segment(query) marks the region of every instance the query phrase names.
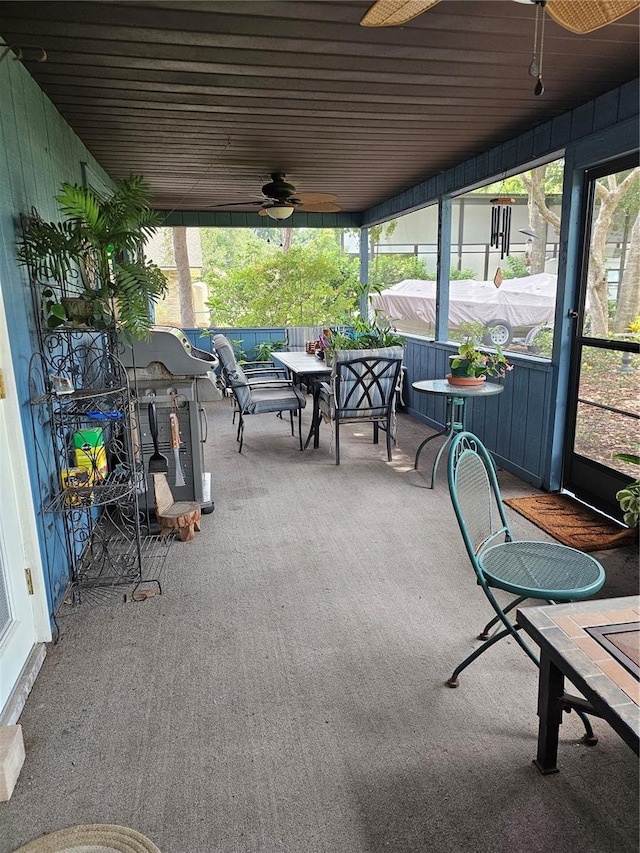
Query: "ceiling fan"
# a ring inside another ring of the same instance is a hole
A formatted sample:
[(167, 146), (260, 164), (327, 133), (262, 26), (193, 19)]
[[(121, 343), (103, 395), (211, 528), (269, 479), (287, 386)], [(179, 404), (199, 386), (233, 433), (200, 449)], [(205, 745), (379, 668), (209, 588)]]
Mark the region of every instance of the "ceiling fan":
[[(516, 2), (525, 2), (544, 7), (551, 17), (562, 27), (575, 33), (582, 34), (588, 33), (607, 25), (630, 13), (640, 6), (640, 0), (516, 0)], [(377, 0), (361, 20), (361, 26), (376, 27), (397, 26), (405, 23), (418, 16), (437, 4), (440, 0)]]
[(263, 198), (259, 200), (251, 200), (216, 206), (221, 207), (259, 205), (258, 214), (278, 220), (288, 219), (296, 209), (305, 212), (337, 212), (341, 210), (340, 206), (336, 203), (338, 197), (332, 193), (311, 192), (307, 193), (297, 193), (294, 185), (286, 181), (286, 174), (279, 172), (275, 172), (270, 175), (271, 180), (262, 186), (261, 191)]

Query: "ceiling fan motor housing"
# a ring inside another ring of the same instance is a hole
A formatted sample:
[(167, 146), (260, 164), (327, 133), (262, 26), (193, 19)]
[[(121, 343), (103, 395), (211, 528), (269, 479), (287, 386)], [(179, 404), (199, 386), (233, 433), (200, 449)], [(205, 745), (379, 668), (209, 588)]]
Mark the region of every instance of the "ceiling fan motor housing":
[(267, 198), (283, 202), (289, 199), (295, 192), (295, 187), (286, 181), (284, 173), (271, 173), (271, 182), (262, 186), (262, 193)]

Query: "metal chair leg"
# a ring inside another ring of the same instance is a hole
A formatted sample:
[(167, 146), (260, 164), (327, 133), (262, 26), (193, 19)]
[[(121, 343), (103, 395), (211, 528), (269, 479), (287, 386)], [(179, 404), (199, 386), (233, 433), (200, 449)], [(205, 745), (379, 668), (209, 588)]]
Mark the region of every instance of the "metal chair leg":
[(238, 452), (241, 453), (243, 444), (244, 423), (244, 419), (241, 410), (239, 413), (239, 421), (237, 435), (236, 439), (239, 443), (239, 448)]
[[(478, 635), (477, 639), (485, 641), (490, 639), (492, 628), (501, 621), (499, 616), (495, 616), (484, 628), (482, 632)], [(527, 596), (515, 598), (512, 602), (502, 609), (505, 614), (512, 610), (515, 607), (527, 600)]]
[(464, 669), (491, 646), (512, 632), (505, 629), (494, 635), (481, 646), (474, 650), (454, 671), (451, 676), (446, 682), (447, 686), (454, 688), (459, 686), (458, 676)]

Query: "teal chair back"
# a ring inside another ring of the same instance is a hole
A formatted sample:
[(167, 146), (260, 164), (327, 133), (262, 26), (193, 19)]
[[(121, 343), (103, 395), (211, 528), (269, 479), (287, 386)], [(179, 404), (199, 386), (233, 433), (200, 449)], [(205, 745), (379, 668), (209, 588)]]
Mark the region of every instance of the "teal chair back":
[(450, 495), (466, 549), (479, 580), (482, 584), (486, 583), (479, 558), (486, 547), (500, 541), (512, 541), (512, 536), (501, 496), (493, 462), (486, 448), (476, 436), (467, 432), (461, 432), (453, 439), (448, 458), (448, 474)]

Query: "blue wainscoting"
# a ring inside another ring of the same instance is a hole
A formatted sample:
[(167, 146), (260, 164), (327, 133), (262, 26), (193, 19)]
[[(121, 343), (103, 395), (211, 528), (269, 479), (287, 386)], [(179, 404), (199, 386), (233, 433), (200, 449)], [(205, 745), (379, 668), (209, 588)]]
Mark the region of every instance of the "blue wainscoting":
[[(501, 395), (483, 400), (474, 400), (466, 406), (467, 428), (478, 436), (494, 454), (499, 465), (537, 488), (544, 487), (550, 451), (548, 429), (551, 406), (552, 365), (548, 361), (532, 357), (522, 357), (509, 353), (509, 359), (515, 368), (502, 380), (491, 380), (501, 382), (505, 389)], [(404, 398), (407, 413), (434, 429), (442, 429), (445, 419), (445, 399), (433, 395), (415, 392), (411, 387), (412, 383), (419, 380), (444, 378), (449, 368), (449, 356), (456, 351), (454, 346), (427, 341), (407, 336), (404, 363), (407, 370)]]
[(203, 336), (203, 329), (183, 329), (193, 346), (208, 351), (213, 351), (213, 336), (219, 333), (223, 334), (233, 342), (238, 341), (242, 342), (239, 346), (245, 354), (244, 359), (248, 361), (256, 359), (255, 346), (268, 340), (286, 340), (286, 331), (285, 327), (265, 328), (257, 328), (209, 328)]

